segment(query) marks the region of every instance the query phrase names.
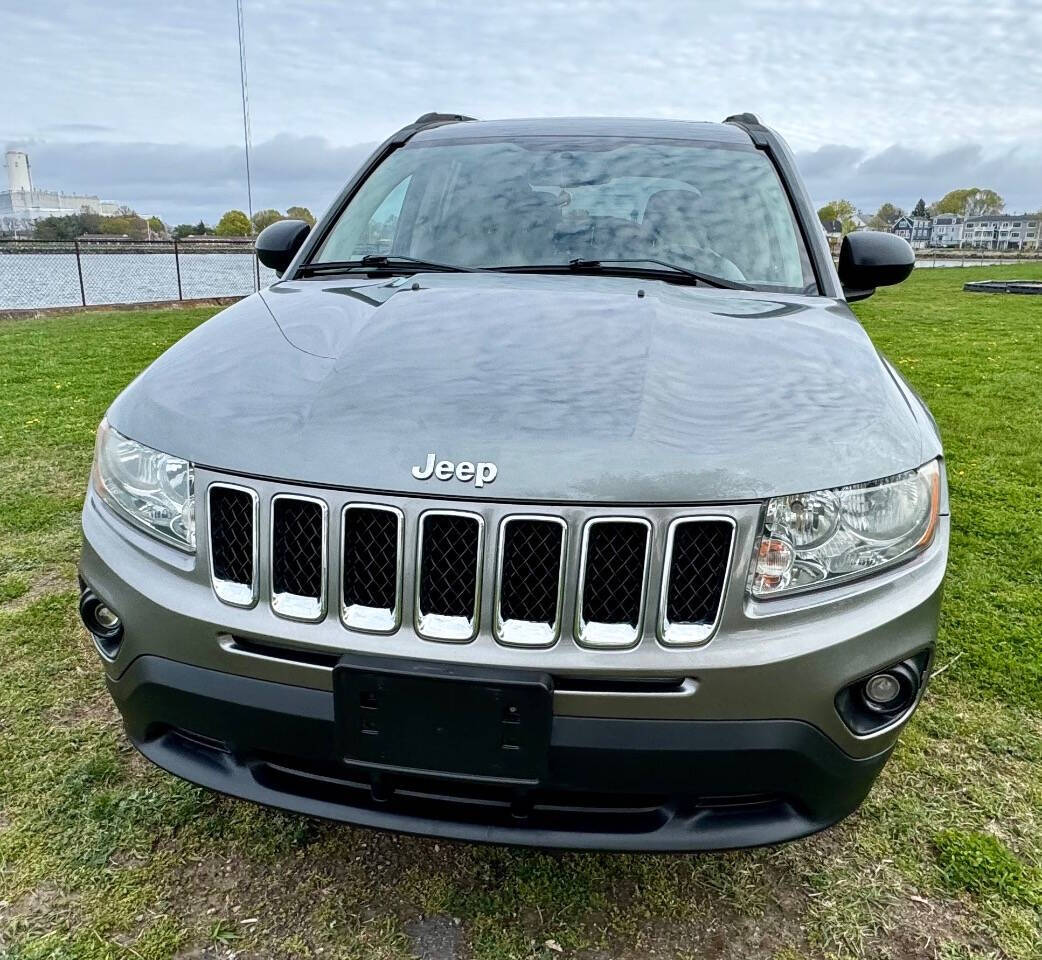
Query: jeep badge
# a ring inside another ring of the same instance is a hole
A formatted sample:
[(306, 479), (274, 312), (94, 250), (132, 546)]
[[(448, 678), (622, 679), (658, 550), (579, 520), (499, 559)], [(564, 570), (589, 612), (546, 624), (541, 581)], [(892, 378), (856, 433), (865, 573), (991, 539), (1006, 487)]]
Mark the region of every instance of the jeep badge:
[(494, 481), (498, 473), (497, 465), (492, 462), (477, 462), (461, 461), (457, 464), (447, 460), (436, 461), (435, 453), (429, 452), (424, 466), (414, 466), (411, 471), (413, 477), (419, 480), (427, 480), (433, 476), (440, 480), (445, 481), (455, 478), (463, 482), (473, 481), (476, 487), (480, 488)]

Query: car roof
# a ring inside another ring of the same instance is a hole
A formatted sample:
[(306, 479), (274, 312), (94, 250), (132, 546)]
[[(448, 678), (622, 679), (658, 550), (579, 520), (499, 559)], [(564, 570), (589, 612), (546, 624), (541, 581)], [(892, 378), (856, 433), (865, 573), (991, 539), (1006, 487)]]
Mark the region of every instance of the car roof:
[(733, 124), (642, 118), (578, 117), (561, 117), (452, 122), (429, 127), (420, 131), (412, 138), (413, 142), (443, 141), (459, 139), (530, 136), (573, 136), (636, 137), (693, 140), (749, 145), (752, 141), (744, 130)]

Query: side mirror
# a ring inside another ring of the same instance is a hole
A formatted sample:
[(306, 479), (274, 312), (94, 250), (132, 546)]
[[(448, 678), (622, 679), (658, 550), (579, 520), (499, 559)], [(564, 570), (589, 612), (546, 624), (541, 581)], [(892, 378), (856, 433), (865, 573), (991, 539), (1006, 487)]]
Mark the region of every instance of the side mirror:
[(280, 277), (292, 261), (311, 229), (309, 224), (300, 220), (283, 220), (270, 224), (257, 237), (255, 245), (257, 255), (261, 263), (273, 270)]
[(861, 231), (848, 234), (843, 238), (837, 271), (848, 303), (872, 296), (876, 287), (897, 284), (907, 278), (914, 266), (915, 254), (908, 242), (894, 234), (869, 231)]

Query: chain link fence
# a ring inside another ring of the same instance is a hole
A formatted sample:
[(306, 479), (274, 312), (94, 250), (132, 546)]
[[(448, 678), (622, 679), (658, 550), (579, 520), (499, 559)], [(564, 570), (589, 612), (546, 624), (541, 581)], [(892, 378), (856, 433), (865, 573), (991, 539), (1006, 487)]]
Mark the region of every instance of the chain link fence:
[(134, 241), (118, 239), (84, 239), (76, 241), (0, 240), (0, 310), (185, 300), (247, 295), (277, 279), (272, 271), (257, 262), (252, 239), (221, 239), (191, 241)]

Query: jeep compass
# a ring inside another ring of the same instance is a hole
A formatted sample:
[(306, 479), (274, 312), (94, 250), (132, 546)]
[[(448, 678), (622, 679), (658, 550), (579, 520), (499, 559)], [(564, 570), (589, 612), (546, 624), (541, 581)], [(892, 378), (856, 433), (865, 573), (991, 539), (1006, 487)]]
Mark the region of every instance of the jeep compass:
[(164, 770), (219, 792), (314, 816), (440, 837), (553, 847), (653, 850), (722, 849), (790, 840), (834, 824), (862, 802), (921, 697), (930, 671), (950, 532), (941, 440), (928, 410), (858, 324), (847, 304), (908, 276), (915, 258), (902, 238), (863, 231), (845, 237), (836, 266), (788, 147), (750, 113), (715, 123), (603, 118), (491, 121), (428, 113), (380, 145), (316, 225), (281, 220), (257, 237), (257, 255), (280, 279), (211, 318), (162, 355), (115, 400), (101, 424), (83, 518), (80, 610), (133, 745)]

